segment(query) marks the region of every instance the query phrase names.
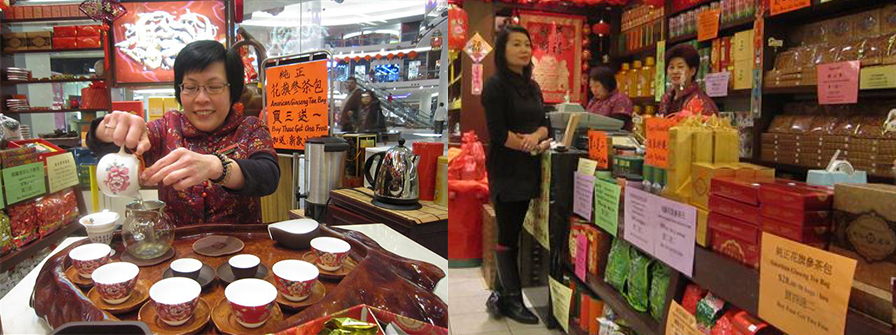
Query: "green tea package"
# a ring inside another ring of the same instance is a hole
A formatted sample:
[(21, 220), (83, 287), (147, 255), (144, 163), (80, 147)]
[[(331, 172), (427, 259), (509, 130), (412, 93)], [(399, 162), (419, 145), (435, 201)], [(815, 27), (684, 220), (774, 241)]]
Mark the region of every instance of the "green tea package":
[(652, 278), (650, 286), (650, 294), (649, 303), (650, 313), (653, 318), (659, 321), (665, 314), (665, 302), (671, 274), (671, 270), (668, 266), (658, 263), (654, 265)]
[(613, 240), (609, 254), (605, 274), (605, 281), (620, 292), (624, 292), (629, 269), (630, 248), (629, 244), (619, 238)]
[(654, 260), (631, 247), (628, 277), (626, 283), (626, 293), (624, 294), (632, 308), (640, 312), (646, 312), (648, 309), (650, 284), (651, 270)]

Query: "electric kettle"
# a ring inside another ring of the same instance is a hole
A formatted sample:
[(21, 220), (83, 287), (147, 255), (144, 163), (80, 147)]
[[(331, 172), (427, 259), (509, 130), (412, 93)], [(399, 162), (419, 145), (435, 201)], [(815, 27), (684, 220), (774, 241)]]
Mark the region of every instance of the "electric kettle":
[[(405, 139), (400, 138), (397, 145), (384, 152), (380, 152), (368, 157), (365, 166), (365, 177), (372, 186), (374, 195), (374, 201), (379, 203), (402, 206), (417, 205), (419, 200), (419, 187), (418, 170), (419, 156), (415, 155), (411, 149), (404, 146)], [(372, 177), (370, 171), (374, 160), (379, 158), (380, 161)]]

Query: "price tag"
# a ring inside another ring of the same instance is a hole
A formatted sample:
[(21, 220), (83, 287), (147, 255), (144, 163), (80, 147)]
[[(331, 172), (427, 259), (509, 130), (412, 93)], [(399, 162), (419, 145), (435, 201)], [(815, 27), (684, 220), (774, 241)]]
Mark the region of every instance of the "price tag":
[(699, 331), (696, 324), (696, 320), (694, 315), (692, 315), (673, 299), (669, 307), (666, 322), (666, 335), (702, 335), (703, 333)]
[(618, 226), (619, 202), (621, 191), (621, 187), (617, 184), (598, 180), (594, 185), (595, 194), (594, 209), (595, 224), (615, 237), (617, 236)]
[(647, 134), (647, 141), (646, 164), (661, 168), (668, 168), (668, 151), (669, 129), (675, 124), (674, 120), (662, 118), (650, 118), (646, 120)]
[(603, 169), (609, 169), (609, 158), (608, 139), (606, 133), (601, 131), (590, 130), (588, 131), (589, 145), (588, 149), (589, 151), (589, 158), (593, 160), (597, 161), (597, 167)]
[(860, 89), (864, 90), (877, 89), (889, 89), (896, 88), (896, 65), (888, 65), (884, 66), (875, 66), (862, 68), (860, 72)]
[(771, 14), (772, 16), (791, 11), (810, 6), (811, 4), (811, 0), (770, 0)]
[(860, 61), (848, 61), (846, 62), (830, 63), (817, 65), (817, 74), (818, 82), (817, 89), (819, 104), (853, 104), (857, 102), (859, 85)]
[(716, 38), (718, 35), (720, 23), (720, 10), (709, 10), (699, 13), (697, 20), (697, 25), (698, 41), (704, 41)]
[(585, 233), (582, 233), (577, 236), (576, 249), (575, 269), (575, 273), (578, 278), (584, 282), (586, 281), (588, 250), (588, 242), (587, 237)]
[(595, 177), (581, 172), (575, 172), (574, 199), (574, 203), (573, 212), (583, 218), (590, 221), (592, 217), (592, 209), (594, 186), (594, 181)]
[(9, 168), (2, 170), (8, 204), (14, 204), (26, 199), (45, 194), (47, 190), (44, 175), (44, 166), (43, 162), (38, 162)]
[(550, 295), (552, 300), (552, 313), (565, 332), (569, 333), (569, 311), (572, 295), (572, 290), (553, 278), (549, 276)]
[(79, 181), (75, 161), (71, 152), (66, 152), (68, 153), (58, 155), (50, 156), (46, 158), (47, 166), (47, 174), (49, 182), (49, 188), (51, 194), (65, 188), (78, 185)]
[(773, 235), (763, 232), (761, 243), (760, 283), (758, 316), (787, 333), (816, 334), (823, 335), (844, 334), (848, 304), (857, 262), (855, 260)]
[(725, 71), (721, 72), (711, 73), (707, 74), (704, 79), (706, 87), (706, 92), (708, 96), (713, 97), (723, 97), (728, 96), (728, 90), (730, 78), (730, 72)]

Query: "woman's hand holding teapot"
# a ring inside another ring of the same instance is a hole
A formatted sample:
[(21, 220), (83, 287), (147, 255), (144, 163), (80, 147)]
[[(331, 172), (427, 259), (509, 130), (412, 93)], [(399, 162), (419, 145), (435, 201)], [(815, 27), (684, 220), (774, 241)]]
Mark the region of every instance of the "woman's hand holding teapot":
[(130, 149), (137, 155), (141, 155), (152, 147), (148, 135), (148, 130), (145, 121), (141, 117), (125, 112), (115, 111), (105, 116), (97, 128), (96, 135), (98, 140), (107, 143), (113, 143), (118, 146), (123, 146)]
[(184, 148), (178, 148), (156, 162), (150, 167), (144, 170), (141, 176), (144, 185), (154, 185), (160, 182), (166, 186), (173, 186), (176, 190), (181, 191), (209, 180), (221, 176), (223, 172), (223, 167), (219, 158), (213, 155), (206, 155), (197, 153)]

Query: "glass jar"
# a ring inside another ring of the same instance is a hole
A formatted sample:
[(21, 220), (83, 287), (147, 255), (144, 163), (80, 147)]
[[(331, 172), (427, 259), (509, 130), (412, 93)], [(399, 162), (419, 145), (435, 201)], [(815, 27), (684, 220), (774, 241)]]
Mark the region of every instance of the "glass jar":
[(152, 259), (164, 255), (172, 247), (174, 238), (174, 229), (167, 217), (164, 210), (166, 203), (157, 200), (133, 201), (127, 205), (122, 234), (126, 252), (139, 259)]

